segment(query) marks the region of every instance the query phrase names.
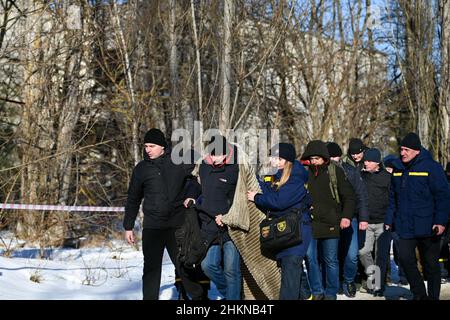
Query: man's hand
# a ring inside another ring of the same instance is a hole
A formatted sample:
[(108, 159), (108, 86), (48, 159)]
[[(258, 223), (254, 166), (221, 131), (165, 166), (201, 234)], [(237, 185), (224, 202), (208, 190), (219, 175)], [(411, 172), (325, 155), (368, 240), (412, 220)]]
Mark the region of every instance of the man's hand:
[(344, 218), (342, 218), (340, 224), (340, 228), (343, 229), (347, 228), (349, 227), (351, 223), (350, 219)]
[(360, 222), (359, 223), (359, 230), (363, 230), (361, 231), (367, 230), (368, 226), (368, 222), (362, 221)]
[(258, 193), (255, 191), (248, 191), (247, 194), (247, 199), (250, 201), (254, 202), (255, 195)]
[(129, 230), (125, 231), (125, 238), (129, 244), (134, 245), (135, 241), (134, 235), (132, 230)]
[(436, 227), (438, 230), (439, 231), (435, 234), (438, 236), (442, 234), (445, 230), (445, 226), (439, 225), (433, 225), (432, 229), (434, 230)]
[(224, 226), (223, 221), (222, 223), (222, 218), (223, 216), (224, 215), (220, 214), (216, 216), (215, 219), (216, 224), (221, 227)]
[(195, 199), (191, 198), (187, 198), (187, 200), (186, 198), (183, 204), (184, 204), (184, 207), (188, 208), (189, 204), (190, 200), (191, 201), (195, 204), (196, 203)]
[(387, 231), (391, 229), (391, 226), (390, 225), (386, 225), (385, 223), (384, 227), (386, 231)]

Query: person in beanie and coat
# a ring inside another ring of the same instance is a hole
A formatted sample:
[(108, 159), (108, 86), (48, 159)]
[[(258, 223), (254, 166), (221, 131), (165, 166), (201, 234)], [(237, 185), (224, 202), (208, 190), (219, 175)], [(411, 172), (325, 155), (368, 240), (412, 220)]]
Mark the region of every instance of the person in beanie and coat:
[[(308, 189), (312, 197), (313, 238), (307, 252), (309, 267), (309, 278), (313, 299), (320, 299), (335, 300), (339, 289), (339, 277), (338, 246), (341, 229), (349, 228), (355, 211), (356, 197), (352, 187), (345, 175), (343, 169), (330, 162), (330, 157), (325, 142), (318, 140), (309, 142), (301, 160), (309, 160)], [(337, 191), (332, 185), (331, 170), (334, 170), (337, 181)], [(322, 286), (322, 272), (324, 272), (326, 281)], [(322, 268), (319, 267), (319, 258), (322, 263)]]
[(356, 288), (355, 279), (358, 268), (358, 250), (364, 246), (365, 236), (365, 231), (368, 226), (368, 220), (369, 216), (368, 209), (368, 195), (366, 187), (361, 177), (360, 172), (354, 166), (342, 161), (342, 151), (339, 145), (334, 142), (328, 142), (327, 147), (331, 160), (336, 162), (343, 170), (348, 180), (352, 186), (356, 196), (356, 210), (353, 217), (352, 222), (350, 227), (341, 230), (339, 245), (339, 255), (338, 253), (340, 272), (340, 277), (342, 280), (342, 293), (351, 298), (355, 297), (356, 293)]
[(295, 209), (300, 212), (299, 227), (301, 231), (302, 241), (300, 244), (284, 249), (276, 254), (276, 258), (278, 263), (281, 268), (281, 275), (280, 300), (298, 300), (300, 296), (302, 284), (306, 279), (302, 279), (303, 269), (303, 260), (306, 254), (312, 235), (311, 218), (309, 209), (311, 200), (305, 186), (308, 176), (306, 169), (296, 160), (296, 155), (295, 148), (292, 144), (286, 143), (280, 143), (272, 148), (271, 163), (278, 170), (274, 177), (273, 182), (264, 182), (260, 180), (260, 184), (262, 193), (258, 193), (254, 191), (248, 191), (247, 196), (249, 201), (254, 201), (258, 208), (267, 214), (277, 217), (280, 217), (289, 213)]
[(376, 296), (380, 296), (384, 295), (386, 270), (389, 259), (389, 251), (392, 238), (390, 232), (384, 231), (384, 220), (389, 202), (389, 194), (391, 179), (391, 175), (383, 167), (380, 151), (374, 147), (365, 151), (363, 160), (364, 162), (364, 168), (361, 174), (367, 188), (369, 196), (369, 225), (366, 233), (366, 237), (364, 246), (359, 252), (359, 257), (367, 275), (369, 276), (369, 267), (375, 264), (372, 256), (376, 256), (376, 265), (381, 269), (381, 280), (380, 287), (374, 288), (364, 288), (367, 292), (372, 293)]
[(198, 174), (200, 185), (200, 193), (189, 192), (190, 197), (185, 200), (185, 206), (190, 201), (194, 201), (201, 221), (201, 229), (205, 240), (211, 244), (204, 258), (201, 263), (201, 267), (205, 274), (216, 286), (220, 294), (227, 300), (241, 300), (241, 284), (242, 280), (240, 268), (240, 262), (241, 258), (238, 250), (229, 235), (227, 226), (222, 222), (223, 216), (227, 214), (232, 205), (238, 179), (239, 167), (237, 161), (237, 148), (228, 143), (225, 137), (219, 135), (211, 136), (208, 147), (209, 152), (200, 165)]
[(183, 214), (184, 210), (183, 203), (185, 191), (185, 184), (194, 168), (194, 164), (184, 164), (176, 165), (172, 162), (167, 142), (162, 132), (158, 129), (153, 128), (146, 133), (144, 139), (144, 159), (134, 167), (129, 185), (123, 225), (125, 232), (125, 237), (129, 244), (135, 244), (135, 238), (133, 232), (135, 221), (143, 199), (142, 209), (144, 214), (142, 237), (142, 245), (144, 258), (143, 277), (143, 300), (158, 300), (159, 296), (163, 253), (166, 248), (178, 274), (177, 249), (175, 234), (176, 229), (182, 225), (184, 219)]
[[(392, 175), (389, 207), (385, 219), (385, 228), (395, 230), (399, 237), (399, 246), (400, 262), (404, 268), (407, 279), (410, 284), (410, 289), (414, 295), (414, 299), (419, 300), (431, 299), (438, 300), (440, 295), (441, 280), (439, 263), (440, 239), (445, 230), (445, 226), (448, 220), (450, 204), (450, 190), (442, 166), (431, 158), (431, 154), (421, 146), (420, 138), (414, 133), (408, 133), (401, 142), (400, 147), (401, 158), (393, 161), (394, 170)], [(417, 267), (415, 248), (418, 248), (423, 261), (424, 273), (427, 279), (427, 290)]]
[(343, 163), (346, 163), (356, 168), (359, 173), (362, 169), (363, 169), (364, 165), (363, 161), (364, 151), (368, 149), (364, 144), (361, 139), (357, 138), (351, 138), (349, 142), (347, 153), (342, 159)]

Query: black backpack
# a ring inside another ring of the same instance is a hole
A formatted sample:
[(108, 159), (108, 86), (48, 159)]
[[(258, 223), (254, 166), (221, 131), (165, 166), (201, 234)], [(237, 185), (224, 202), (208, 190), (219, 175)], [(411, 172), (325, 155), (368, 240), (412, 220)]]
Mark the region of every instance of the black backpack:
[(209, 247), (210, 243), (203, 235), (200, 227), (200, 223), (196, 209), (191, 205), (185, 212), (185, 219), (183, 224), (177, 231), (177, 243), (179, 248), (178, 257), (179, 264), (193, 270), (198, 264), (199, 265), (206, 255)]

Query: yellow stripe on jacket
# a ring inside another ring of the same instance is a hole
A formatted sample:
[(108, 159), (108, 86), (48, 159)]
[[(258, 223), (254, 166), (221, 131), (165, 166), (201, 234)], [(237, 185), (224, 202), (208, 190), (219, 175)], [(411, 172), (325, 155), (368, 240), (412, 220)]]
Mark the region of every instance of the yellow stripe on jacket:
[[(408, 175), (411, 176), (429, 176), (429, 173), (427, 172), (409, 172)], [(394, 175), (392, 176), (397, 177), (401, 176), (404, 174), (401, 172), (397, 172), (392, 174)]]

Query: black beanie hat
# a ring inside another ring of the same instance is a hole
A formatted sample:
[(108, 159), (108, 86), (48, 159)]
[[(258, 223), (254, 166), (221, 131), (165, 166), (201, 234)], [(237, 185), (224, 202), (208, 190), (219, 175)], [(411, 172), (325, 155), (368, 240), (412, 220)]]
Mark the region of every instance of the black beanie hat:
[(209, 146), (210, 152), (208, 152), (212, 155), (216, 155), (218, 156), (223, 155), (227, 155), (229, 150), (227, 141), (225, 137), (221, 135), (214, 135), (216, 136), (212, 136), (209, 142)]
[(277, 156), (291, 162), (294, 162), (296, 158), (296, 152), (295, 148), (292, 144), (288, 143), (278, 143), (280, 144), (276, 145), (272, 148), (272, 154), (273, 156)]
[(390, 154), (383, 158), (383, 160), (384, 166), (387, 167), (393, 168), (393, 161), (398, 157), (394, 156), (396, 155)]
[(418, 135), (412, 132), (410, 132), (402, 140), (400, 145), (407, 148), (419, 151), (421, 148), (421, 143), (420, 139)]
[(370, 148), (364, 152), (364, 161), (369, 161), (379, 163), (381, 163), (381, 155), (380, 151), (376, 148)]
[(365, 147), (361, 139), (357, 138), (351, 138), (349, 142), (349, 145), (348, 152), (350, 155), (354, 154), (358, 154), (364, 151), (365, 149)]
[(149, 143), (154, 144), (167, 148), (168, 145), (163, 133), (161, 130), (154, 128), (153, 128), (146, 132), (144, 139), (144, 143)]
[(343, 153), (340, 147), (337, 143), (333, 142), (328, 142), (326, 146), (327, 146), (328, 152), (330, 157), (341, 157)]

